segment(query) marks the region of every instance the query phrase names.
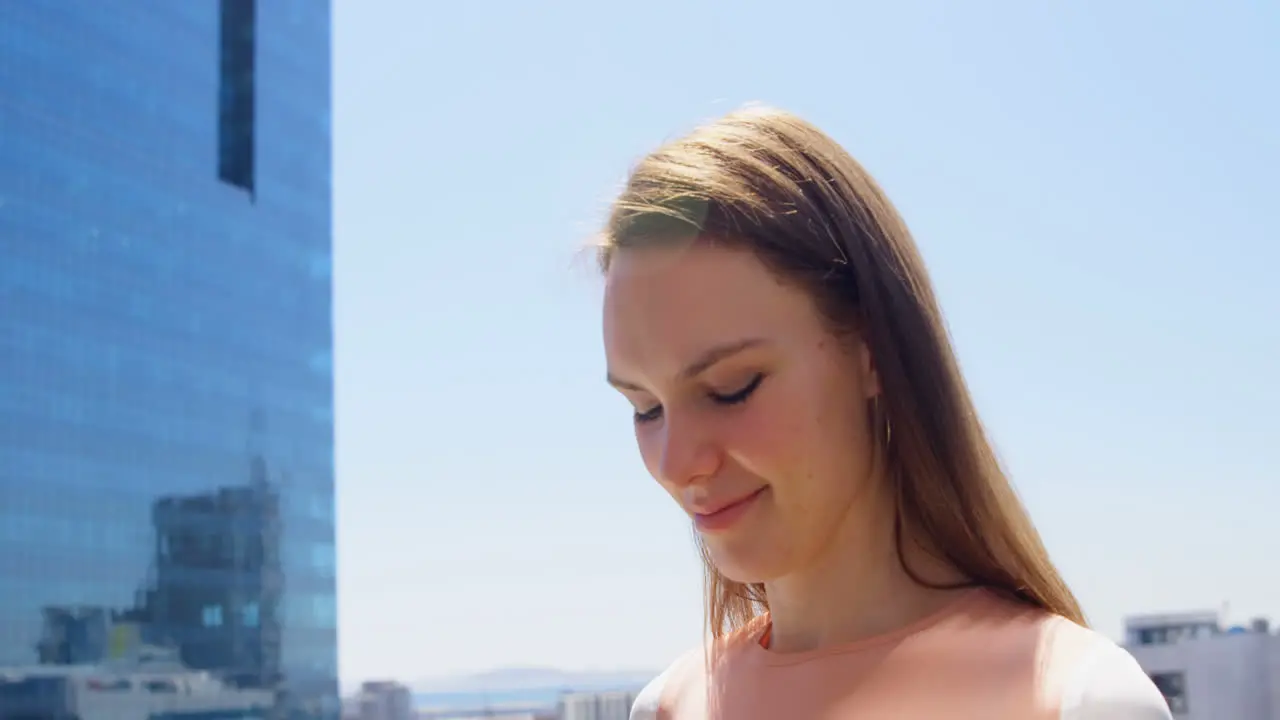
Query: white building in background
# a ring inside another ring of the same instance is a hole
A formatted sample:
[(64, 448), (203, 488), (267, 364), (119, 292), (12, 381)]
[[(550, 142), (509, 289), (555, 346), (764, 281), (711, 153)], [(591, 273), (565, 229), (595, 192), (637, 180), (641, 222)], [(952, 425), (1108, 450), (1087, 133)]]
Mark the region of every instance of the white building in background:
[(1266, 620), (1256, 620), (1246, 627), (1225, 628), (1217, 612), (1198, 612), (1163, 615), (1134, 616), (1126, 621), (1126, 646), (1165, 695), (1176, 718), (1180, 720), (1280, 720), (1280, 636), (1272, 632)]
[(631, 708), (637, 696), (637, 692), (614, 691), (610, 692), (586, 693), (569, 693), (562, 696), (560, 702), (560, 720), (628, 720)]
[(348, 720), (415, 720), (414, 704), (410, 689), (398, 683), (389, 681), (364, 682), (359, 691), (348, 705)]

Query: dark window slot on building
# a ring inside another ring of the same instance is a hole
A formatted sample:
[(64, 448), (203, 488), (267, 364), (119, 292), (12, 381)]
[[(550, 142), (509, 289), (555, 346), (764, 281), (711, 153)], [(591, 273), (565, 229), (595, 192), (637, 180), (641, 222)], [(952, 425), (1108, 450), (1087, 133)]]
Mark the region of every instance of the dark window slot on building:
[(220, 57), (218, 157), (220, 180), (254, 193), (255, 187), (255, 112), (256, 0), (220, 0)]
[(1184, 673), (1178, 672), (1168, 672), (1166, 673), (1155, 673), (1150, 675), (1151, 680), (1164, 697), (1172, 713), (1176, 715), (1181, 715), (1188, 712), (1186, 685), (1186, 679)]

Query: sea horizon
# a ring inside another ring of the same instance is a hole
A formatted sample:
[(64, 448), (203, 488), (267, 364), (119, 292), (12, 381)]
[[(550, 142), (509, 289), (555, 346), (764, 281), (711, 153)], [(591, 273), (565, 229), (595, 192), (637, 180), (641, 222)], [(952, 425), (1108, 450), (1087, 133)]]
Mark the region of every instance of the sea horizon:
[(526, 688), (504, 690), (472, 691), (413, 692), (414, 708), (421, 711), (472, 711), (488, 709), (500, 710), (506, 708), (554, 708), (562, 695), (574, 692), (638, 691), (642, 686), (637, 684), (605, 684), (599, 685), (586, 684), (582, 685)]

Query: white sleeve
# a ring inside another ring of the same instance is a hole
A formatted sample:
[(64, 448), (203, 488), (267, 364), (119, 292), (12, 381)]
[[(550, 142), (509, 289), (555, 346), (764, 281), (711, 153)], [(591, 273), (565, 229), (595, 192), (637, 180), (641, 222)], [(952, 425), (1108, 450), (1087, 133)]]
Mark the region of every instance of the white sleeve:
[(1061, 720), (1172, 720), (1172, 715), (1163, 696), (1132, 655), (1111, 641), (1100, 636), (1092, 651), (1086, 655), (1067, 691), (1062, 708)]
[(668, 669), (653, 679), (643, 688), (634, 701), (629, 716), (630, 720), (658, 720), (660, 703), (668, 675), (673, 671), (670, 666)]

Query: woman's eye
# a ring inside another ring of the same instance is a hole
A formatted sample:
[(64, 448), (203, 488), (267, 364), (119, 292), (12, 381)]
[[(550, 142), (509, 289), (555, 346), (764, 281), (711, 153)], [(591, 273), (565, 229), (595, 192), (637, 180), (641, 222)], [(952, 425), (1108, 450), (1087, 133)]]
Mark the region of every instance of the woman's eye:
[(731, 393), (723, 394), (714, 392), (710, 394), (711, 399), (718, 404), (727, 405), (733, 405), (741, 403), (748, 399), (753, 392), (760, 386), (764, 378), (763, 373), (757, 373), (751, 380), (739, 389)]
[(636, 423), (646, 423), (654, 421), (660, 418), (662, 413), (662, 406), (658, 405), (646, 411), (636, 411), (634, 415), (634, 419)]
[[(765, 377), (763, 373), (757, 373), (747, 383), (736, 390), (728, 393), (711, 392), (707, 394), (714, 403), (722, 405), (736, 405), (744, 402), (758, 389)], [(663, 407), (658, 404), (647, 410), (637, 410), (634, 414), (634, 421), (638, 424), (649, 423), (660, 419), (663, 414)]]

